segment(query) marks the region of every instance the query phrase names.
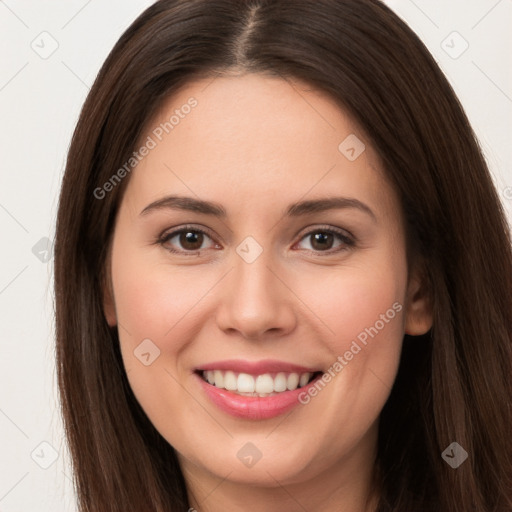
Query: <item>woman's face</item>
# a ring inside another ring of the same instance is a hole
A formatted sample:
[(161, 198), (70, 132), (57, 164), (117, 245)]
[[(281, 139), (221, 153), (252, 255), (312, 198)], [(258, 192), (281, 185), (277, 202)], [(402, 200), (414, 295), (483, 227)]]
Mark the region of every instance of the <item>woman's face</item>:
[(202, 475), (267, 486), (296, 484), (327, 474), (340, 478), (363, 474), (374, 462), (378, 419), (396, 375), (404, 332), (420, 335), (431, 326), (419, 290), (419, 281), (407, 273), (403, 220), (397, 196), (383, 175), (378, 157), (356, 124), (328, 97), (297, 81), (252, 74), (192, 82), (166, 103), (141, 139), (140, 163), (132, 170), (116, 221), (111, 253), (112, 296), (104, 305), (109, 324), (118, 326), (123, 361), (135, 396), (158, 431), (177, 450), (185, 475)]

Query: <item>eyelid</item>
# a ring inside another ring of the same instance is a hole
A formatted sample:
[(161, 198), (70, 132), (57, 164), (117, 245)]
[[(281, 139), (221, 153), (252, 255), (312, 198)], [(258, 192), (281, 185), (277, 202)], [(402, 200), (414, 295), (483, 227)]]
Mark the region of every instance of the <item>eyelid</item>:
[(213, 233), (210, 229), (203, 226), (192, 224), (186, 224), (178, 226), (172, 228), (168, 228), (163, 231), (158, 237), (159, 240), (170, 237), (168, 235), (175, 235), (179, 233), (187, 230), (200, 232), (205, 234), (209, 236), (210, 238), (215, 239), (215, 235)]
[[(216, 238), (216, 237), (210, 229), (203, 226), (199, 227), (198, 225), (187, 224), (166, 229), (156, 238), (156, 243), (163, 246), (171, 239), (183, 232), (190, 231), (201, 233), (209, 237), (215, 245), (220, 245)], [(201, 249), (193, 251), (189, 250), (178, 250), (166, 248), (170, 252), (176, 254), (183, 254), (185, 255), (198, 254), (206, 249)]]
[(356, 238), (349, 230), (326, 224), (312, 224), (300, 230), (295, 236), (300, 237), (300, 241), (305, 236), (318, 231), (332, 232), (346, 238), (351, 239), (354, 243), (356, 240)]
[(304, 249), (307, 253), (322, 257), (323, 256), (327, 257), (333, 255), (349, 250), (356, 246), (356, 237), (351, 234), (348, 230), (329, 225), (311, 225), (301, 230), (298, 235), (299, 239), (293, 246), (294, 247), (306, 238), (314, 233), (319, 232), (330, 233), (338, 236), (342, 243), (341, 247), (333, 249), (329, 249), (324, 251), (316, 251), (309, 249)]
[[(345, 247), (339, 249), (320, 251), (304, 250), (317, 255), (327, 255), (336, 253), (347, 249), (355, 245), (356, 239), (348, 230), (329, 225), (317, 225), (313, 224), (304, 228), (293, 237), (298, 239), (292, 246), (293, 248), (305, 238), (316, 232), (326, 232), (339, 236)], [(217, 240), (217, 238), (209, 228), (192, 224), (186, 224), (164, 230), (158, 237), (156, 242), (163, 246), (167, 242), (175, 236), (188, 230), (204, 234), (210, 238), (214, 244), (221, 245)], [(190, 255), (197, 255), (207, 249), (199, 249), (194, 251), (188, 250), (175, 250), (167, 248), (168, 251), (175, 254)]]

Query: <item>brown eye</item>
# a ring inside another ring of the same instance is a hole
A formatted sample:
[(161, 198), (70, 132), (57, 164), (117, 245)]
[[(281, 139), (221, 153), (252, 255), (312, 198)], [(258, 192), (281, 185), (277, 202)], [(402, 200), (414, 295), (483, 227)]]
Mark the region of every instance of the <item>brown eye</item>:
[(334, 241), (334, 237), (332, 233), (319, 232), (308, 236), (312, 237), (311, 238), (311, 245), (314, 250), (327, 250), (332, 248)]
[(187, 252), (197, 254), (197, 252), (206, 249), (215, 247), (215, 243), (209, 235), (201, 229), (193, 228), (183, 228), (163, 235), (158, 242), (171, 252), (187, 254)]
[(328, 229), (318, 229), (310, 232), (303, 236), (298, 245), (307, 245), (300, 248), (319, 253), (326, 253), (330, 254), (345, 250), (355, 245), (355, 241), (347, 234), (330, 228)]
[(202, 247), (203, 239), (204, 238), (203, 233), (192, 231), (182, 232), (179, 236), (179, 241), (182, 247), (187, 250), (198, 250)]

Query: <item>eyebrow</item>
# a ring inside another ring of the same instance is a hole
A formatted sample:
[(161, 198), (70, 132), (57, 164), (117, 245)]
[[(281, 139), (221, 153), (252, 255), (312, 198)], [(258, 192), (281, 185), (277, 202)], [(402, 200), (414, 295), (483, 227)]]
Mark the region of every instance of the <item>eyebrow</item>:
[[(377, 220), (376, 216), (372, 210), (364, 203), (354, 198), (340, 197), (331, 197), (327, 198), (297, 202), (290, 205), (285, 212), (285, 216), (294, 217), (335, 209), (357, 209), (367, 214), (375, 221)], [(141, 211), (140, 216), (145, 215), (155, 210), (170, 209), (189, 211), (213, 216), (224, 219), (228, 216), (222, 205), (212, 202), (184, 196), (166, 196), (148, 205)]]

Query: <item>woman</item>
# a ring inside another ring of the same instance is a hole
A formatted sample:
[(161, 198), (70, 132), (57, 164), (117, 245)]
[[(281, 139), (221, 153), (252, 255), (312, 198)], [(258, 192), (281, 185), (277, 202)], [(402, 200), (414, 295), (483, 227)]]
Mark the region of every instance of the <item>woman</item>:
[(375, 0), (253, 0), (165, 1), (156, 2), (131, 25), (110, 53), (84, 105), (69, 152), (58, 212), (55, 260), (58, 371), (64, 419), (74, 467), (79, 506), (82, 511), (274, 510), (377, 511), (512, 511), (511, 383), (512, 259), (509, 229), (478, 144), (452, 89), (419, 39), (386, 6)]

